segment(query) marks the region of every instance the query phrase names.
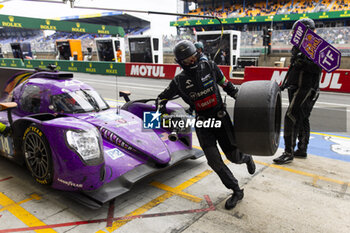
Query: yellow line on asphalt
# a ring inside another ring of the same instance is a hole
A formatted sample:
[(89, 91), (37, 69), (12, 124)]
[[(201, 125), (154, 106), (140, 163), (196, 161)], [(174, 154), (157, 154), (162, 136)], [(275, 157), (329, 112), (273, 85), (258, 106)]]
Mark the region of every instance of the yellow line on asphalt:
[(155, 181), (151, 183), (151, 185), (160, 189), (170, 192), (187, 199), (194, 202), (201, 202), (202, 200), (201, 198), (194, 196), (190, 194), (186, 193), (182, 191), (177, 188), (174, 188), (158, 182), (156, 181)]
[[(4, 209), (8, 210), (8, 211), (25, 224), (29, 227), (43, 226), (47, 225), (46, 224), (37, 218), (22, 207), (18, 204), (2, 193), (0, 191), (0, 205), (4, 206)], [(45, 229), (41, 230), (35, 230), (35, 232), (40, 233), (47, 233), (56, 232), (55, 230), (51, 229)], [(33, 197), (28, 199), (34, 199), (37, 197), (35, 196)]]
[(328, 134), (313, 132), (310, 133), (313, 134), (324, 136), (337, 137), (335, 138), (349, 139), (350, 141), (350, 137), (340, 136)]
[(321, 176), (314, 174), (298, 170), (287, 167), (279, 166), (280, 165), (271, 164), (263, 162), (257, 161), (255, 160), (256, 163), (266, 166), (280, 169), (286, 171), (301, 175), (311, 177), (314, 179), (314, 183), (315, 185), (315, 181), (320, 180), (326, 181), (339, 184), (341, 185), (345, 184), (349, 184), (347, 185), (350, 186), (350, 183), (346, 183), (346, 182), (330, 178)]
[[(149, 202), (137, 209), (126, 215), (127, 216), (141, 215), (142, 214), (173, 196), (177, 194), (168, 191), (167, 192)], [(214, 171), (209, 170), (205, 171), (183, 183), (175, 188), (175, 189), (179, 190), (183, 190), (188, 187), (197, 182), (206, 176), (212, 173)], [(108, 232), (112, 232), (119, 228), (127, 223), (133, 220), (120, 220), (113, 222), (113, 223), (112, 227), (109, 227), (105, 228)], [(105, 231), (100, 230), (95, 233), (102, 233)]]
[[(20, 205), (24, 203), (34, 199), (35, 200), (40, 200), (41, 198), (40, 196), (34, 193), (34, 194), (31, 195), (31, 198), (25, 199), (19, 202), (12, 204), (10, 205)], [(6, 210), (7, 210), (7, 206), (3, 207), (1, 210), (0, 208), (0, 212)]]
[[(124, 216), (129, 216), (140, 215), (144, 213), (173, 196), (176, 195), (174, 192), (167, 191), (167, 192), (149, 202), (137, 209)], [(336, 183), (339, 184), (345, 184), (345, 182), (325, 177), (319, 176), (309, 173), (297, 170), (276, 165), (262, 162), (255, 160), (253, 160), (257, 163), (266, 166), (276, 168), (287, 171), (306, 176), (312, 177), (316, 180), (318, 179)], [(177, 192), (185, 189), (213, 172), (212, 170), (206, 170), (200, 174), (186, 181), (180, 185), (175, 188), (171, 188), (177, 190)], [(132, 220), (119, 220), (112, 223), (114, 224), (111, 227), (104, 228), (109, 232), (112, 232), (116, 230)], [(201, 149), (201, 147), (197, 146), (193, 146), (192, 148)], [(100, 230), (95, 233), (106, 233), (102, 230)], [(223, 162), (227, 163), (230, 161), (226, 160)], [(225, 154), (222, 151), (221, 154)], [(347, 184), (350, 186), (350, 183)]]
[[(341, 185), (346, 184), (350, 187), (350, 183), (326, 177), (321, 176), (314, 174), (298, 170), (286, 167), (280, 166), (275, 164), (271, 164), (255, 160), (254, 159), (255, 163), (257, 163), (266, 166), (275, 168), (290, 172), (305, 176), (312, 177), (313, 179), (313, 185), (316, 186), (316, 184), (317, 180), (321, 180), (329, 182), (336, 183)], [(193, 146), (194, 148), (201, 149), (201, 147), (195, 146)], [(225, 163), (230, 161), (227, 160), (223, 161), (225, 162)], [(225, 155), (223, 154), (225, 153), (221, 152), (222, 155)], [(334, 135), (329, 135), (332, 136)], [(345, 138), (344, 136), (343, 138)]]

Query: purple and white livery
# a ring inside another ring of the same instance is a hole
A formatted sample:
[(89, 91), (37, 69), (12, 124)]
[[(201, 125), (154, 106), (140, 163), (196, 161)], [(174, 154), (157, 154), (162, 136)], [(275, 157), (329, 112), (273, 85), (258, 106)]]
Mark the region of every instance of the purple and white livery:
[[(148, 100), (130, 101), (125, 104), (117, 115), (116, 109), (111, 108), (99, 94), (90, 86), (72, 78), (73, 74), (54, 71), (16, 71), (17, 73), (7, 82), (0, 102), (16, 102), (18, 107), (9, 110), (0, 112), (0, 122), (12, 126), (12, 132), (8, 137), (0, 136), (0, 151), (3, 156), (27, 166), (32, 175), (37, 182), (64, 191), (72, 191), (69, 195), (84, 204), (95, 208), (112, 199), (130, 190), (134, 183), (151, 174), (158, 172), (186, 159), (195, 159), (202, 156), (204, 152), (192, 148), (192, 134), (191, 129), (184, 129), (178, 133), (178, 140), (172, 142), (168, 137), (171, 133), (171, 129), (143, 129), (143, 123), (142, 118), (145, 111), (155, 111), (155, 105), (147, 104)], [(170, 114), (185, 111), (178, 105), (170, 102), (167, 106)]]

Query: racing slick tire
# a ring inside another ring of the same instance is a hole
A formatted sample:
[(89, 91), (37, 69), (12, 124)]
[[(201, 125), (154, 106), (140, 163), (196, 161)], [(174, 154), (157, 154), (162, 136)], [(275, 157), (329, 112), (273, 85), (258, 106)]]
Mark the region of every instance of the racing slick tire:
[(23, 137), (23, 143), (22, 143), (24, 155), (24, 159), (27, 166), (32, 175), (37, 182), (43, 185), (50, 185), (53, 180), (53, 168), (51, 150), (48, 142), (44, 134), (38, 126), (32, 123), (25, 131)]
[(279, 87), (277, 83), (273, 81), (251, 81), (242, 84), (239, 90), (234, 109), (234, 127), (237, 146), (241, 152), (253, 155), (268, 156), (274, 155), (278, 148), (280, 136), (281, 122), (281, 95)]

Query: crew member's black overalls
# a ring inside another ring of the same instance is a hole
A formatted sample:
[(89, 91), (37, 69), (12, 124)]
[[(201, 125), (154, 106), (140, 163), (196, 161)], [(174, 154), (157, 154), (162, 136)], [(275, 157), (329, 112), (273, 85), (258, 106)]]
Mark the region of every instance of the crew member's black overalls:
[(290, 71), (286, 87), (288, 90), (289, 103), (290, 103), (285, 116), (284, 131), (285, 151), (289, 153), (293, 153), (296, 143), (296, 138), (298, 138), (298, 149), (301, 151), (306, 152), (309, 141), (310, 131), (310, 127), (309, 118), (313, 107), (318, 97), (319, 85), (322, 69), (303, 54), (300, 51), (297, 47), (293, 47), (292, 52), (291, 64)]
[(197, 120), (205, 120), (209, 118), (214, 118), (221, 121), (221, 128), (196, 128), (197, 137), (208, 161), (208, 164), (219, 176), (224, 185), (228, 188), (236, 191), (240, 190), (237, 180), (229, 169), (224, 163), (217, 146), (217, 141), (227, 157), (231, 162), (239, 164), (248, 162), (250, 158), (246, 155), (238, 151), (235, 142), (233, 127), (231, 120), (225, 108), (219, 91), (218, 84), (222, 85), (227, 93), (231, 95), (239, 90), (232, 85), (224, 85), (229, 83), (215, 63), (204, 60), (199, 62), (197, 69), (191, 72), (183, 71), (173, 79), (169, 85), (157, 98), (169, 100), (176, 95), (180, 95), (185, 102), (190, 105), (190, 107), (196, 110)]

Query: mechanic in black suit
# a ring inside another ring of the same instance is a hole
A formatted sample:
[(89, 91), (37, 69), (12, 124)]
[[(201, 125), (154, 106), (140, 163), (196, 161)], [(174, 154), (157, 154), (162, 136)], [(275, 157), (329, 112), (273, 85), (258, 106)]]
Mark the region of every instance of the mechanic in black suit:
[(209, 165), (218, 175), (225, 186), (229, 189), (233, 190), (232, 196), (226, 201), (225, 208), (230, 209), (234, 208), (239, 200), (243, 198), (243, 189), (240, 188), (237, 180), (229, 169), (224, 163), (217, 146), (217, 141), (228, 159), (232, 162), (237, 164), (246, 163), (249, 174), (255, 174), (255, 164), (251, 156), (240, 152), (237, 148), (235, 142), (233, 125), (229, 115), (226, 110), (225, 105), (221, 97), (218, 85), (220, 85), (227, 94), (236, 99), (238, 90), (232, 83), (227, 80), (221, 71), (214, 62), (203, 59), (200, 60), (200, 55), (197, 51), (195, 46), (191, 41), (183, 40), (176, 44), (174, 51), (176, 62), (184, 69), (181, 73), (175, 76), (169, 85), (158, 97), (160, 109), (161, 113), (166, 113), (165, 105), (168, 100), (178, 95), (196, 112), (196, 121), (204, 121), (210, 118), (221, 121), (221, 126), (217, 128), (212, 128), (196, 127), (196, 133)]
[[(307, 157), (307, 150), (310, 134), (310, 127), (309, 118), (313, 107), (319, 95), (319, 85), (322, 69), (305, 55), (295, 46), (293, 46), (292, 51), (291, 63), (286, 80), (281, 86), (281, 90), (288, 88), (289, 105), (284, 120), (284, 131), (285, 151), (281, 156), (273, 160), (277, 164), (284, 164), (292, 162), (294, 157), (305, 158)], [(298, 21), (301, 22), (309, 28), (313, 30), (315, 29), (315, 24), (313, 20), (308, 18), (297, 20), (297, 22), (293, 25), (293, 31)], [(297, 137), (298, 141), (297, 149), (295, 152), (296, 142)]]

